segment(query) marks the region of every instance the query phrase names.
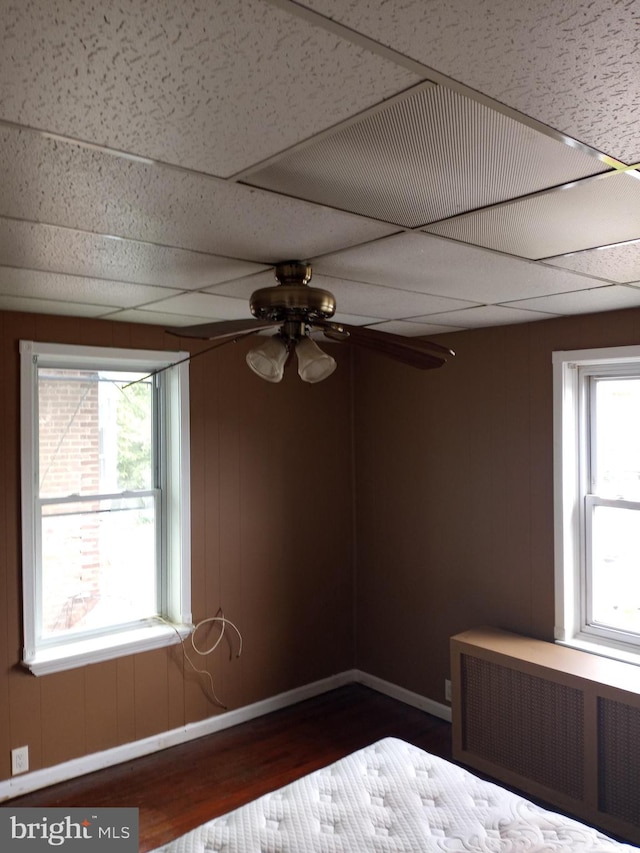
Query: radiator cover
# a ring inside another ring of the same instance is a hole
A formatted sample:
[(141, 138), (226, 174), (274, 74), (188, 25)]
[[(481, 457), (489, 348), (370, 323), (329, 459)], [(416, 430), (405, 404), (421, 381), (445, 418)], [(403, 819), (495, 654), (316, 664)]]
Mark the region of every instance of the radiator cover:
[(490, 628), (482, 628), (456, 635), (451, 639), (453, 758), (531, 796), (634, 843), (640, 843), (640, 667), (609, 660), (588, 653)]

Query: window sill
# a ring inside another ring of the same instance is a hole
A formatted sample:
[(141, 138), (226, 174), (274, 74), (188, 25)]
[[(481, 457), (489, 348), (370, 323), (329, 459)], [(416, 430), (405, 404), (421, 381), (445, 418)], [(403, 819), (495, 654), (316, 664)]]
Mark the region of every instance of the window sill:
[(604, 641), (596, 641), (577, 637), (565, 640), (561, 640), (555, 639), (557, 644), (589, 653), (599, 656), (629, 664), (640, 666), (640, 648), (636, 651), (630, 649), (614, 643), (609, 644)]
[(147, 626), (110, 635), (75, 641), (67, 644), (40, 650), (31, 656), (23, 658), (22, 665), (34, 675), (39, 676), (76, 668), (99, 662), (168, 646), (179, 642), (191, 633), (192, 626), (184, 624), (168, 625), (155, 623)]

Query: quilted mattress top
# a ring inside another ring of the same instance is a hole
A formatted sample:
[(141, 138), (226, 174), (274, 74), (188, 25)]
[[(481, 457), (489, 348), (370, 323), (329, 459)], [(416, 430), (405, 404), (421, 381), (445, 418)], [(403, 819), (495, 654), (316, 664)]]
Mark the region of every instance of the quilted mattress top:
[(396, 738), (386, 738), (310, 775), (201, 826), (155, 852), (162, 853), (352, 853), (417, 853), (425, 851), (508, 853), (537, 853), (541, 851), (622, 853), (638, 849), (617, 842), (576, 821), (545, 810), (496, 785), (479, 779), (464, 769)]

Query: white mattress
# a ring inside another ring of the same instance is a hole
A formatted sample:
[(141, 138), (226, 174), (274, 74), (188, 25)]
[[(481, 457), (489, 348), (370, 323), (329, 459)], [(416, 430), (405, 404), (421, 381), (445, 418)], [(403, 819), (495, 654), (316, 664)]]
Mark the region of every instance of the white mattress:
[(619, 843), (578, 822), (540, 808), (525, 799), (478, 778), (467, 771), (403, 741), (389, 737), (236, 810), (206, 823), (158, 850), (167, 853), (359, 853), (419, 853), (425, 851), (508, 853), (536, 853), (543, 851), (596, 851), (621, 853), (638, 849)]

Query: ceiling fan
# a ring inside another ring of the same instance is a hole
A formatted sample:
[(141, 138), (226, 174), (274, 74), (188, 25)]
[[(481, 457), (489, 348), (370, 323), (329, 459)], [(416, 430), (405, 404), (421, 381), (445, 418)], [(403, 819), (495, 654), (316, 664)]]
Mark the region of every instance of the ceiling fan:
[(277, 332), (249, 352), (246, 357), (249, 367), (258, 375), (269, 382), (279, 382), (284, 374), (284, 368), (294, 349), (298, 360), (298, 373), (305, 382), (313, 383), (323, 380), (335, 370), (337, 362), (323, 351), (309, 335), (317, 329), (329, 340), (350, 343), (374, 350), (386, 356), (421, 369), (440, 368), (454, 353), (451, 349), (435, 343), (363, 327), (343, 324), (329, 321), (336, 311), (335, 297), (324, 289), (308, 286), (312, 273), (311, 265), (303, 261), (286, 261), (275, 266), (277, 285), (256, 290), (250, 298), (250, 309), (254, 319), (246, 319), (214, 322), (166, 329), (169, 333), (179, 336), (218, 341), (222, 344), (277, 326)]

